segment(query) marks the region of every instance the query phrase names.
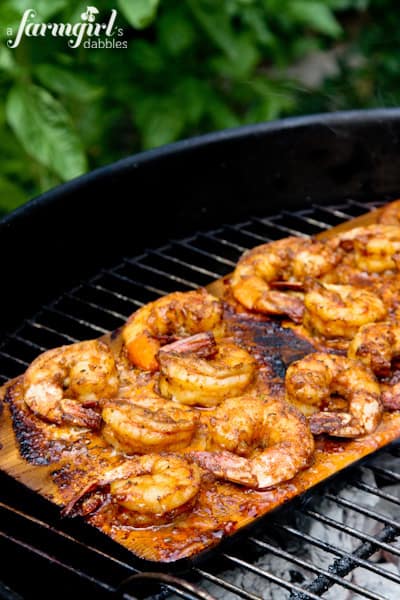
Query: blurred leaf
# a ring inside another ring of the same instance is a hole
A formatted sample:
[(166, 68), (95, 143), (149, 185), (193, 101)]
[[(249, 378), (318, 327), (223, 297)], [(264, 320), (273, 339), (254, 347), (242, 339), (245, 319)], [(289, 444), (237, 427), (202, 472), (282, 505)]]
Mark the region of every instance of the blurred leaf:
[(267, 16), (263, 10), (259, 7), (255, 6), (251, 6), (242, 11), (242, 16), (244, 23), (248, 25), (253, 31), (255, 35), (258, 42), (264, 45), (269, 45), (275, 42), (275, 38), (267, 24)]
[(197, 124), (207, 109), (207, 103), (209, 96), (209, 86), (205, 82), (192, 78), (188, 77), (179, 82), (174, 90), (175, 94), (188, 123), (193, 124)]
[(8, 122), (27, 153), (36, 160), (56, 173), (64, 180), (73, 178), (83, 173), (87, 170), (86, 160), (80, 140), (72, 128), (70, 119), (63, 106), (50, 95), (46, 90), (32, 84), (23, 86), (17, 85), (12, 88), (7, 98), (6, 111)]
[(164, 98), (145, 98), (135, 109), (136, 121), (140, 129), (143, 136), (143, 146), (147, 149), (155, 147), (172, 142), (178, 138), (183, 128), (184, 124), (183, 116), (179, 107), (173, 98), (166, 97)]
[(251, 37), (247, 35), (242, 35), (241, 37), (237, 36), (236, 43), (237, 57), (234, 61), (227, 57), (219, 56), (212, 61), (214, 67), (223, 76), (235, 79), (247, 77), (255, 67), (260, 58), (260, 54)]
[[(292, 110), (295, 106), (293, 94), (285, 85), (279, 82), (274, 82), (262, 77), (252, 80), (249, 85), (252, 89), (254, 99), (246, 114), (246, 122), (253, 122), (266, 121), (274, 119), (286, 112)], [(254, 98), (254, 92), (258, 95)]]
[(0, 174), (0, 212), (7, 212), (13, 210), (19, 206), (25, 203), (28, 199), (24, 192), (12, 182)]
[(246, 115), (246, 122), (250, 124), (254, 123), (267, 121), (275, 119), (281, 112), (281, 105), (279, 101), (275, 98), (265, 98), (257, 103), (256, 105), (249, 108)]
[(43, 169), (43, 170), (39, 175), (39, 189), (40, 193), (43, 193), (54, 187), (60, 183), (59, 178), (52, 172), (47, 169)]
[[(0, 3), (0, 39), (14, 39), (16, 35), (24, 12), (29, 9), (33, 9), (36, 15), (32, 22), (45, 22), (51, 17), (62, 10), (67, 4), (68, 0), (2, 0)], [(9, 32), (10, 28), (12, 32), (10, 36)]]
[(348, 10), (353, 9), (361, 11), (366, 10), (371, 0), (326, 0), (326, 4), (333, 10)]
[(15, 5), (15, 2), (11, 0), (6, 0), (0, 4), (0, 16), (2, 28), (6, 28), (12, 25), (13, 23), (21, 18), (22, 14)]
[(160, 45), (163, 45), (169, 54), (176, 56), (182, 53), (191, 46), (195, 38), (196, 33), (192, 22), (187, 17), (182, 10), (172, 8), (171, 10), (160, 15), (160, 17), (157, 21), (157, 27), (159, 34)]
[(45, 21), (58, 12), (67, 6), (69, 0), (8, 0), (8, 3), (12, 5), (14, 9), (18, 11), (22, 15), (25, 10), (32, 9), (37, 12), (37, 16), (41, 21)]
[(165, 61), (160, 48), (144, 40), (138, 39), (140, 40), (134, 40), (130, 45), (129, 49), (133, 64), (138, 70), (150, 73), (159, 73), (165, 66)]
[[(105, 114), (103, 105), (97, 102), (92, 102), (84, 106), (80, 105), (80, 110), (79, 114), (74, 114), (74, 120), (75, 128), (79, 133), (81, 142), (87, 150), (94, 152), (94, 147), (102, 143), (100, 141), (109, 122), (111, 111), (109, 111)], [(101, 147), (96, 149), (96, 154), (101, 156), (104, 151)], [(111, 140), (106, 141), (110, 144)]]
[(91, 84), (83, 75), (77, 74), (63, 68), (49, 64), (43, 64), (37, 66), (34, 71), (36, 75), (42, 84), (49, 89), (59, 94), (75, 98), (84, 102), (90, 101), (99, 97), (102, 93), (102, 88)]
[(214, 9), (209, 6), (206, 7), (201, 0), (187, 0), (197, 20), (202, 27), (215, 44), (232, 60), (239, 60), (239, 50), (237, 47), (237, 40), (230, 20), (227, 14), (223, 12), (217, 3)]
[(134, 27), (138, 29), (144, 28), (150, 24), (156, 16), (159, 0), (117, 0), (117, 5), (129, 23)]
[(0, 2), (0, 39), (4, 40), (7, 39), (12, 39), (15, 37), (22, 15), (18, 10), (13, 7), (12, 3), (6, 0), (4, 3)]
[(3, 129), (4, 125), (6, 124), (6, 120), (5, 107), (4, 103), (0, 103), (0, 151), (3, 142), (6, 135)]
[(337, 37), (341, 34), (342, 29), (329, 7), (317, 1), (295, 0), (288, 5), (288, 12), (290, 16), (298, 22), (315, 30), (332, 37)]
[(321, 50), (321, 40), (317, 37), (298, 37), (293, 43), (292, 50), (294, 59), (298, 60), (304, 57), (305, 55), (313, 53)]
[(25, 11), (32, 8), (36, 13), (35, 22), (44, 22), (67, 6), (68, 0), (3, 0), (0, 5), (0, 20), (3, 27), (13, 27), (18, 26)]
[(0, 69), (6, 72), (11, 75), (16, 74), (18, 68), (15, 61), (12, 52), (8, 48), (4, 46), (0, 46)]
[(218, 129), (232, 128), (240, 125), (240, 121), (228, 104), (221, 99), (215, 94), (211, 94), (207, 105), (207, 109), (213, 128)]

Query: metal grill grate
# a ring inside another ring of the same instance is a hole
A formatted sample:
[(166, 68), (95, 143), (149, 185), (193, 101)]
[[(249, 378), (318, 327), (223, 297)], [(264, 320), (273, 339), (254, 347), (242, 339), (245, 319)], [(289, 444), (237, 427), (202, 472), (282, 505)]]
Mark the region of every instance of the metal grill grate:
[[(241, 598), (256, 600), (263, 598), (301, 600), (333, 597), (378, 600), (398, 598), (400, 554), (399, 530), (400, 526), (400, 470), (396, 463), (400, 448), (394, 445), (361, 467), (354, 468), (275, 514), (262, 520), (262, 524), (238, 540), (232, 540), (178, 577), (163, 573), (143, 573), (143, 565), (128, 552), (82, 522), (60, 519), (58, 509), (5, 475), (0, 477), (3, 500), (0, 504), (0, 548), (11, 556), (17, 552), (27, 564), (37, 565), (46, 573), (64, 578), (71, 589), (95, 591), (99, 597), (131, 598), (171, 594), (185, 598)], [(314, 234), (375, 207), (349, 200), (342, 204), (329, 208), (317, 205), (292, 213), (283, 211), (272, 217), (252, 219), (234, 226), (226, 226), (181, 240), (174, 240), (158, 250), (149, 250), (137, 258), (125, 258), (114, 268), (102, 271), (90, 280), (82, 283), (45, 307), (4, 340), (0, 348), (0, 382), (6, 381), (22, 372), (38, 353), (54, 346), (95, 337), (120, 326), (134, 310), (161, 295), (177, 290), (194, 289), (230, 272), (243, 251), (258, 244), (285, 236)], [(0, 597), (17, 597), (5, 586), (10, 586), (27, 597), (35, 597), (31, 583), (25, 587), (11, 569)]]

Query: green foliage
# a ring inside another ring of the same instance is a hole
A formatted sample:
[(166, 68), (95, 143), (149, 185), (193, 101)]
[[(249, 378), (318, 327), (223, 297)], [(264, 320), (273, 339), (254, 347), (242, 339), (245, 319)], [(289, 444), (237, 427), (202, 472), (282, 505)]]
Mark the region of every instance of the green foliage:
[(140, 29), (150, 25), (156, 14), (159, 0), (135, 0), (133, 3), (132, 0), (117, 0), (118, 6), (129, 23), (134, 27)]
[(296, 0), (288, 6), (289, 13), (295, 21), (314, 28), (315, 30), (332, 37), (337, 37), (341, 34), (342, 29), (333, 15), (331, 10), (328, 6), (317, 1), (300, 0)]
[(69, 116), (60, 102), (55, 99), (44, 89), (32, 84), (16, 84), (12, 88), (8, 96), (6, 104), (6, 116), (8, 122), (27, 154), (35, 158), (42, 165), (57, 175), (63, 180), (71, 179), (84, 173), (87, 168), (86, 159), (82, 145), (77, 135), (72, 128)]
[[(393, 0), (370, 0), (368, 11), (358, 20), (349, 20), (349, 32), (346, 45), (340, 55), (339, 64), (340, 70), (337, 76), (326, 79), (321, 87), (313, 93), (299, 94), (297, 109), (298, 113), (367, 108), (400, 106), (400, 31), (398, 25), (398, 4)], [(364, 8), (366, 1), (359, 0), (359, 5)]]
[[(24, 10), (35, 9), (37, 22), (78, 23), (88, 4), (79, 0), (2, 0), (0, 8), (0, 152), (3, 158), (0, 169), (0, 212), (10, 210), (34, 195), (84, 172), (137, 151), (164, 144), (189, 135), (306, 112), (399, 103), (400, 43), (395, 0), (114, 0), (98, 0), (93, 3), (99, 11), (96, 22), (107, 22), (112, 7), (118, 11), (116, 25), (124, 30), (123, 40), (127, 42), (127, 49), (69, 48), (66, 37), (24, 37), (16, 49), (7, 48), (8, 28), (12, 28), (14, 38)], [(286, 69), (316, 50), (330, 49), (339, 44), (342, 48), (340, 73), (336, 78), (325, 81), (318, 90), (309, 90), (284, 75)]]

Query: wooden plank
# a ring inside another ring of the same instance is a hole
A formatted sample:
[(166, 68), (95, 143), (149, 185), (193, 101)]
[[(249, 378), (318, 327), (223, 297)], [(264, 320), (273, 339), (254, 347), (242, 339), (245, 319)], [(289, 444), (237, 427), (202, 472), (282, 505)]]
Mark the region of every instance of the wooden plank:
[[(206, 477), (196, 506), (172, 523), (159, 527), (139, 529), (123, 526), (112, 526), (101, 510), (87, 517), (87, 521), (100, 529), (140, 557), (154, 561), (175, 561), (185, 557), (192, 557), (218, 543), (223, 536), (231, 534), (343, 469), (400, 437), (400, 413), (385, 413), (381, 423), (374, 433), (356, 440), (333, 440), (322, 436), (317, 439), (314, 463), (291, 481), (261, 492), (242, 488), (234, 484)], [(68, 430), (47, 425), (30, 414), (23, 401), (21, 381), (17, 379), (14, 383), (13, 391), (14, 421), (20, 426), (19, 441), (22, 448), (32, 441), (24, 438), (24, 428), (29, 423), (28, 430), (34, 432), (39, 450), (44, 444), (50, 465), (35, 465), (22, 458), (14, 430), (9, 406), (5, 405), (0, 424), (0, 468), (23, 484), (60, 506), (67, 504), (80, 489), (95, 478), (104, 461), (108, 464), (116, 464), (119, 459), (97, 433), (89, 432), (77, 435), (73, 442), (73, 452), (60, 452), (56, 443), (63, 445), (62, 436), (68, 437)], [(241, 331), (241, 340), (250, 351), (265, 354), (265, 362), (278, 386), (282, 384), (284, 374), (279, 372), (291, 361), (312, 351), (307, 341), (273, 321), (253, 320), (235, 316), (228, 325), (236, 332)], [(376, 222), (381, 208), (333, 228), (316, 237), (327, 239), (339, 232)], [(220, 298), (226, 293), (226, 278), (210, 283), (208, 290)], [(106, 337), (117, 354), (122, 342), (118, 336), (114, 339)], [(46, 438), (48, 429), (59, 437), (58, 442)], [(40, 460), (33, 453), (30, 457), (31, 462)]]

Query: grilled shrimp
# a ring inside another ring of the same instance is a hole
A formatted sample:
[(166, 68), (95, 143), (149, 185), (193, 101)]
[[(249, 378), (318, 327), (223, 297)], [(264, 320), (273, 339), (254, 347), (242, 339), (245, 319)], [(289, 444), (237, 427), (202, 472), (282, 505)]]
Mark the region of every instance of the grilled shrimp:
[(380, 215), (379, 219), (379, 223), (385, 225), (400, 225), (400, 200), (397, 200), (390, 203), (384, 207)]
[(385, 409), (392, 410), (400, 409), (400, 390), (399, 377), (395, 374), (392, 378), (392, 363), (399, 359), (400, 355), (400, 324), (397, 322), (384, 322), (362, 326), (351, 342), (348, 351), (349, 358), (360, 360), (369, 367), (377, 376), (390, 379), (381, 383), (382, 397), (382, 402)]
[(400, 277), (396, 274), (391, 275), (379, 276), (372, 282), (369, 281), (368, 290), (375, 294), (381, 299), (391, 316), (396, 316), (396, 314), (399, 310), (400, 304)]
[(160, 367), (159, 389), (163, 396), (184, 404), (210, 407), (219, 404), (224, 398), (236, 396), (240, 396), (252, 380), (255, 372), (255, 361), (247, 351), (234, 344), (221, 342), (217, 344), (212, 334), (199, 334), (162, 348), (158, 355)]
[(99, 428), (101, 420), (100, 414), (95, 410), (100, 400), (114, 397), (118, 391), (118, 374), (113, 356), (107, 344), (98, 340), (92, 340), (50, 350), (37, 357), (28, 368), (24, 375), (24, 399), (27, 406), (38, 416), (47, 421), (58, 424), (68, 424), (92, 428)]
[(392, 225), (375, 224), (367, 226), (354, 228), (338, 235), (333, 238), (328, 243), (335, 251), (339, 248), (348, 253), (344, 260), (344, 265), (354, 266), (358, 270), (370, 274), (378, 274), (387, 271), (397, 271), (399, 267), (400, 237), (400, 226)]
[[(303, 298), (301, 292), (304, 279), (308, 276), (319, 277), (332, 269), (340, 259), (340, 252), (331, 248), (324, 242), (293, 237), (283, 239), (256, 247), (242, 256), (234, 272), (231, 283), (233, 295), (246, 308), (268, 314), (289, 316), (294, 322), (301, 322), (303, 311)], [(286, 291), (273, 288), (287, 287)]]
[(145, 407), (126, 400), (111, 400), (104, 405), (102, 415), (105, 425), (103, 429), (103, 437), (119, 451), (128, 454), (138, 453), (143, 454), (150, 452), (173, 451), (181, 449), (187, 446), (193, 438), (199, 416), (191, 409), (165, 400), (154, 394), (152, 398), (148, 398)]
[[(373, 432), (380, 422), (382, 411), (379, 385), (371, 370), (360, 362), (341, 356), (332, 355), (324, 353), (312, 353), (302, 359), (291, 364), (286, 373), (286, 386), (287, 400), (298, 407), (306, 406), (306, 411), (308, 406), (318, 411), (309, 418), (311, 430), (314, 434), (327, 433), (335, 436), (352, 438)], [(325, 405), (329, 407), (329, 401), (338, 396), (347, 401), (348, 406), (347, 411), (323, 411)]]
[(223, 311), (221, 302), (204, 290), (185, 292), (174, 292), (142, 307), (131, 316), (122, 331), (122, 335), (130, 361), (142, 369), (153, 371), (158, 369), (157, 354), (162, 345), (183, 337), (206, 331), (222, 331), (222, 315)]
[(293, 407), (282, 402), (272, 401), (266, 402), (253, 396), (243, 396), (242, 398), (225, 400), (216, 410), (210, 421), (211, 434), (216, 451), (191, 452), (190, 456), (203, 468), (210, 471), (217, 477), (252, 488), (261, 489), (277, 485), (292, 478), (302, 469), (309, 465), (314, 448), (313, 436), (304, 416)]
[(303, 323), (309, 329), (327, 338), (352, 338), (358, 330), (364, 324), (381, 320), (386, 317), (387, 312), (383, 302), (378, 296), (367, 290), (347, 285), (323, 284), (315, 280), (309, 284), (304, 300), (305, 309)]
[[(156, 525), (172, 521), (182, 512), (192, 507), (200, 488), (201, 476), (198, 466), (181, 457), (171, 455), (149, 454), (144, 456), (127, 459), (121, 464), (105, 472), (101, 478), (90, 483), (74, 497), (64, 509), (63, 514), (77, 513), (83, 515), (87, 515), (96, 510), (104, 503), (104, 497), (99, 498), (99, 502), (89, 501), (85, 506), (84, 498), (98, 491), (107, 490), (106, 494), (110, 497), (112, 503), (126, 510), (125, 517), (126, 524), (138, 527)], [(77, 509), (77, 503), (81, 503), (81, 507)]]

